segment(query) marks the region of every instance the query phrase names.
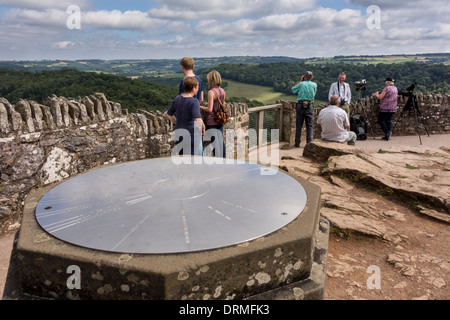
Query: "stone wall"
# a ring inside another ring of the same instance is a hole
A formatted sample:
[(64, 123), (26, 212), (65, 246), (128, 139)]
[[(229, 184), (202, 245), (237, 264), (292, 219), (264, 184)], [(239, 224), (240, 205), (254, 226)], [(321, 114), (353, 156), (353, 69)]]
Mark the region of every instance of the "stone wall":
[[(173, 145), (171, 141), (173, 126), (167, 118), (159, 111), (151, 112), (140, 110), (136, 113), (129, 113), (121, 108), (120, 104), (108, 101), (103, 93), (74, 99), (54, 96), (49, 97), (41, 104), (33, 101), (21, 100), (13, 106), (4, 97), (0, 99), (0, 233), (20, 221), (24, 199), (31, 190), (45, 186), (97, 167), (104, 165), (150, 158), (170, 156)], [(248, 109), (245, 104), (231, 103), (231, 120), (225, 128), (248, 130)]]
[[(430, 134), (445, 134), (450, 133), (450, 94), (416, 93), (420, 113), (422, 115), (418, 117), (420, 134), (425, 135), (427, 129)], [(380, 106), (378, 99), (374, 98), (364, 98), (357, 102), (351, 104), (351, 115), (361, 115), (365, 117), (366, 115), (376, 137), (382, 137), (384, 134), (377, 122), (379, 106)], [(404, 108), (407, 102), (408, 97), (399, 96), (398, 101), (399, 109), (393, 119), (393, 126), (397, 123), (394, 134), (400, 136), (417, 134), (417, 129), (414, 112), (404, 111)], [(282, 101), (284, 108), (284, 127), (283, 134), (284, 140), (293, 145), (295, 136), (295, 102), (291, 101)], [(321, 139), (321, 128), (315, 121), (314, 131), (314, 139)], [(315, 120), (316, 120), (320, 110), (326, 107), (326, 105), (315, 105)], [(302, 141), (305, 142), (305, 129), (303, 129), (302, 136)], [(369, 126), (367, 136), (370, 137), (372, 133)]]
[[(426, 133), (425, 126), (430, 134), (445, 134), (450, 132), (450, 94), (442, 94), (420, 93), (415, 94), (421, 116), (418, 117), (419, 127), (419, 132), (424, 135)], [(408, 97), (400, 96), (399, 94), (398, 101), (399, 110), (393, 118), (393, 126), (397, 123), (393, 134), (400, 136), (417, 134), (417, 128), (414, 111), (404, 110)], [(366, 98), (355, 104), (352, 104), (353, 114), (359, 114), (365, 116), (363, 105), (369, 119), (375, 135), (382, 137), (384, 134), (377, 123), (378, 112), (379, 108), (379, 101), (375, 98)], [(371, 134), (370, 129), (368, 129), (368, 136)]]

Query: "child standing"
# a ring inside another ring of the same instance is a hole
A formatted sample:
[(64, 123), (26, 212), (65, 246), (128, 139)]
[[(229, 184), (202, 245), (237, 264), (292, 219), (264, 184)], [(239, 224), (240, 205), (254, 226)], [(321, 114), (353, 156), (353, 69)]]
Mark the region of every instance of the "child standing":
[[(183, 86), (184, 92), (175, 98), (168, 110), (164, 113), (175, 126), (175, 134), (177, 137), (176, 145), (182, 143), (179, 154), (203, 155), (202, 136), (205, 132), (205, 128), (200, 111), (200, 105), (198, 100), (194, 97), (198, 92), (199, 88), (198, 81), (195, 77), (186, 77), (183, 82)], [(185, 152), (190, 148), (190, 152)], [(185, 141), (185, 139), (190, 140), (191, 141)]]
[(208, 96), (208, 103), (206, 107), (200, 106), (201, 109), (206, 112), (206, 116), (205, 120), (206, 124), (207, 136), (211, 135), (211, 143), (214, 147), (214, 155), (217, 157), (221, 157), (225, 158), (226, 154), (225, 152), (226, 150), (224, 143), (223, 132), (223, 124), (217, 124), (215, 120), (215, 113), (219, 109), (221, 102), (224, 102), (226, 94), (223, 88), (221, 88), (222, 81), (220, 73), (214, 70), (207, 74), (207, 79), (209, 87)]
[[(196, 93), (194, 97), (198, 100), (200, 104), (203, 102), (203, 83), (201, 79), (197, 76), (194, 74), (194, 70), (195, 66), (194, 61), (195, 60), (190, 57), (185, 57), (180, 61), (181, 69), (185, 77), (185, 78), (190, 77), (194, 77), (197, 79), (199, 86), (198, 92)], [(181, 80), (179, 88), (179, 92), (180, 94), (184, 92), (183, 80)]]

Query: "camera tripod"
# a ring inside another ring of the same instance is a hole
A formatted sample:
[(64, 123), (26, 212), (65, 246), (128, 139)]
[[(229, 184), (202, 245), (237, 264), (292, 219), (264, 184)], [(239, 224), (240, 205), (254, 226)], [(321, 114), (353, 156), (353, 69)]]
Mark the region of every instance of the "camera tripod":
[(392, 130), (392, 132), (393, 132), (395, 128), (405, 112), (405, 111), (409, 110), (410, 114), (411, 112), (411, 107), (414, 111), (414, 114), (416, 126), (416, 130), (419, 137), (420, 146), (421, 144), (422, 146), (422, 141), (419, 128), (419, 116), (428, 136), (429, 137), (430, 135), (426, 126), (423, 120), (421, 113), (418, 109), (418, 107), (415, 94), (413, 92), (409, 92), (405, 93), (404, 92), (400, 92), (401, 95), (409, 97), (407, 102), (395, 124)]
[(363, 110), (365, 117), (367, 125), (370, 128), (373, 139), (376, 139), (372, 126), (370, 123), (366, 110), (363, 104), (361, 103), (360, 102), (361, 100), (361, 91), (363, 91), (366, 89), (360, 90), (357, 89), (359, 95), (358, 99), (356, 103), (357, 106), (359, 102), (360, 104)]

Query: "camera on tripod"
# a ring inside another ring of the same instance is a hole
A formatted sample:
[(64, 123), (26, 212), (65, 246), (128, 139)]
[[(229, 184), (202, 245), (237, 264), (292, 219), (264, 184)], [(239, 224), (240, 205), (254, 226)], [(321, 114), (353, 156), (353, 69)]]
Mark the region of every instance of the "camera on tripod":
[(355, 87), (356, 91), (365, 91), (367, 90), (366, 86), (367, 82), (366, 79), (363, 79), (363, 80), (355, 82)]
[(404, 90), (399, 90), (399, 95), (403, 96), (408, 97), (407, 103), (406, 104), (403, 110), (407, 110), (411, 111), (412, 108), (416, 110), (417, 110), (418, 114), (421, 115), (418, 104), (417, 103), (416, 96), (414, 92), (415, 89), (417, 84), (415, 80), (411, 85)]
[(408, 110), (409, 111), (409, 115), (411, 115), (411, 111), (414, 110), (415, 121), (416, 125), (416, 129), (419, 136), (420, 145), (422, 145), (422, 141), (419, 129), (419, 119), (421, 120), (424, 127), (429, 137), (430, 135), (426, 126), (423, 120), (422, 115), (419, 109), (419, 106), (416, 99), (416, 95), (414, 92), (415, 89), (417, 84), (415, 80), (409, 87), (404, 90), (400, 90), (398, 93), (400, 95), (408, 97), (407, 103), (406, 104), (399, 118), (395, 124), (392, 130), (392, 133), (400, 120), (404, 112)]

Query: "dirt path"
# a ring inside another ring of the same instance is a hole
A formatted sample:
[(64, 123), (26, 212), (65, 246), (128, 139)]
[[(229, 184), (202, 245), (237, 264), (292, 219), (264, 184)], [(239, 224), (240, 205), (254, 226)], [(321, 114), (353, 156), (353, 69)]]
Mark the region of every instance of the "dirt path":
[[(395, 243), (362, 235), (334, 230), (330, 233), (328, 257), (325, 300), (336, 300), (372, 299), (381, 300), (409, 300), (413, 299), (442, 300), (450, 299), (450, 231), (450, 225), (418, 214), (401, 204), (389, 200), (372, 191), (355, 188), (351, 191), (353, 196), (370, 199), (377, 198), (377, 208), (380, 212), (392, 210), (401, 213), (401, 216), (387, 217), (384, 222), (393, 229), (398, 231), (401, 240)], [(357, 141), (357, 147), (362, 148), (367, 153), (377, 153), (380, 149), (401, 146), (420, 146), (418, 135), (408, 137), (395, 137), (389, 141), (369, 139), (365, 141)], [(430, 137), (426, 136), (421, 136), (423, 146), (434, 148), (439, 148), (443, 146), (450, 146), (450, 135), (435, 135)], [(281, 151), (281, 156), (285, 155), (297, 157), (303, 153), (303, 144), (300, 148), (289, 148)]]
[[(393, 209), (404, 214), (397, 220), (393, 218), (386, 218), (389, 225), (400, 233), (401, 241), (395, 243), (356, 234), (345, 234), (336, 230), (330, 234), (328, 256), (326, 294), (325, 298), (331, 300), (366, 299), (389, 300), (409, 300), (413, 299), (446, 300), (450, 298), (450, 245), (448, 241), (450, 234), (450, 225), (419, 215), (404, 207), (378, 196), (380, 209)], [(363, 197), (371, 197), (370, 192), (359, 191)]]

